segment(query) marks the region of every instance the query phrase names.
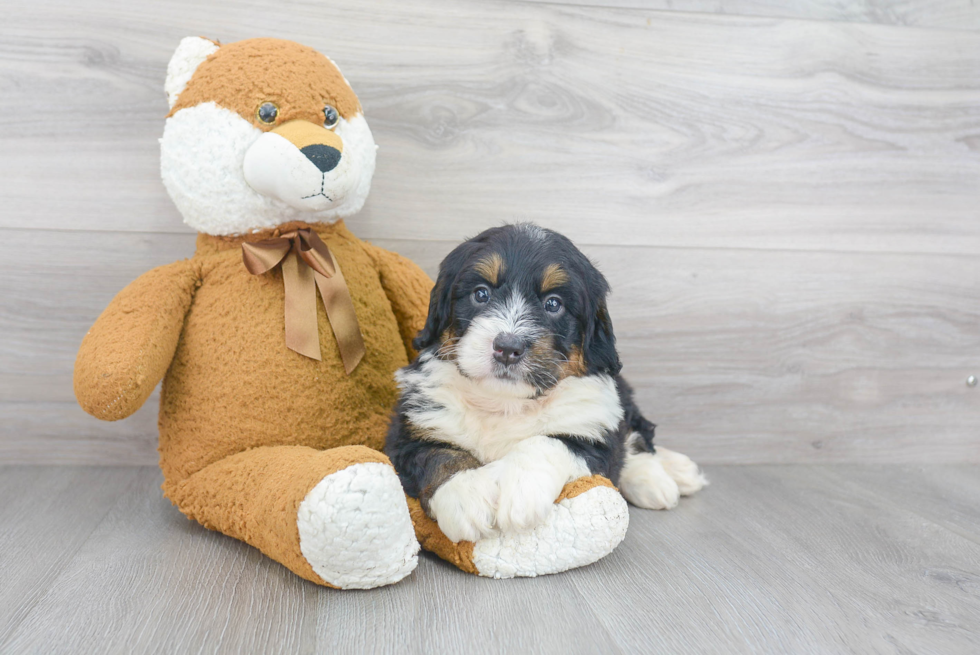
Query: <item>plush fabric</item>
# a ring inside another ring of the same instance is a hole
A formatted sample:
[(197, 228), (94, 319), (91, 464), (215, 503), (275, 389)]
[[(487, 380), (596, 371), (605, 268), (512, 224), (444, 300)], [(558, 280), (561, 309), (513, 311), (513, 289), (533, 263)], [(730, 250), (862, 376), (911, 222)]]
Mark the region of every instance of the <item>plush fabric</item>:
[(299, 119), (322, 125), (324, 102), (331, 104), (347, 120), (362, 111), (357, 97), (340, 72), (324, 55), (311, 48), (293, 42), (269, 38), (257, 38), (222, 45), (199, 66), (171, 109), (171, 115), (182, 109), (210, 101), (236, 112), (250, 120), (261, 129), (269, 128), (255, 117), (256, 108), (264, 101), (274, 99), (280, 113), (280, 122)]
[(136, 411), (146, 400), (169, 367), (181, 335), (184, 319), (199, 283), (199, 271), (193, 263), (185, 260), (157, 268), (145, 274), (129, 285), (116, 296), (84, 338), (75, 365), (73, 383), (77, 400), (85, 411), (100, 419), (112, 421), (122, 419)]
[(357, 464), (374, 462), (387, 463), (387, 459), (376, 451), (360, 446), (351, 446), (327, 450), (319, 450), (303, 446), (265, 446), (247, 450), (224, 458), (206, 467), (187, 478), (171, 484), (169, 495), (183, 513), (205, 526), (249, 543), (306, 579), (331, 586), (316, 574), (300, 550), (300, 540), (296, 517), (299, 506), (314, 486), (331, 474)]
[(357, 444), (381, 450), (396, 392), (393, 373), (413, 356), (409, 339), (423, 325), (431, 280), (410, 261), (358, 240), (341, 221), (332, 225), (312, 225), (344, 270), (368, 352), (350, 376), (346, 375), (321, 302), (317, 310), (323, 360), (318, 362), (287, 350), (283, 340), (283, 283), (279, 269), (262, 276), (251, 276), (242, 265), (240, 244), (244, 240), (258, 241), (306, 224), (288, 224), (279, 229), (235, 238), (199, 236), (197, 252), (192, 259), (152, 270), (124, 289), (103, 313), (83, 341), (76, 364), (75, 391), (84, 410), (107, 421), (125, 417), (140, 406), (169, 368), (163, 387), (160, 418), (160, 450), (166, 490), (211, 463), (247, 448), (271, 445), (304, 445), (320, 449)]
[[(303, 445), (319, 449), (358, 444), (380, 450), (396, 395), (393, 372), (408, 362), (410, 347), (403, 340), (389, 295), (396, 298), (408, 332), (419, 328), (424, 315), (399, 298), (411, 294), (426, 296), (430, 281), (416, 266), (380, 249), (368, 246), (351, 234), (342, 221), (331, 225), (312, 225), (344, 271), (364, 340), (367, 354), (350, 376), (346, 375), (322, 302), (316, 303), (322, 361), (306, 358), (286, 348), (283, 335), (284, 291), (280, 269), (261, 276), (250, 275), (242, 264), (241, 241), (259, 241), (303, 225), (287, 224), (280, 229), (234, 238), (199, 236), (196, 256), (192, 260), (201, 272), (201, 282), (184, 322), (184, 337), (177, 348), (161, 396), (160, 441), (161, 463), (170, 490), (172, 480), (179, 480), (224, 457), (246, 448), (270, 445)], [(387, 275), (384, 288), (376, 263), (379, 259), (398, 272)]]
[[(414, 355), (409, 341), (424, 323), (431, 280), (409, 260), (357, 239), (341, 221), (331, 225), (294, 223), (240, 237), (199, 236), (195, 257), (149, 271), (120, 292), (83, 339), (75, 367), (75, 393), (83, 409), (103, 420), (118, 420), (136, 411), (163, 378), (160, 414), (160, 457), (165, 494), (190, 518), (254, 545), (304, 578), (326, 585), (301, 554), (295, 510), (318, 481), (353, 464), (389, 461), (380, 451), (396, 394), (393, 373)], [(241, 243), (269, 238), (299, 227), (312, 227), (326, 244), (345, 274), (368, 352), (350, 376), (346, 375), (322, 303), (317, 303), (322, 362), (307, 358), (286, 348), (283, 337), (284, 289), (279, 269), (262, 276), (249, 275), (242, 262)]]

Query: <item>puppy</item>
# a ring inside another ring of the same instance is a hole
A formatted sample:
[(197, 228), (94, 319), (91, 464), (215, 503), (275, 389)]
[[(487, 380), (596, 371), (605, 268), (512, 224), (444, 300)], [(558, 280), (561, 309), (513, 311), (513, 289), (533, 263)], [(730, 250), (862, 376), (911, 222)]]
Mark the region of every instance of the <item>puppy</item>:
[(692, 494), (708, 483), (694, 462), (684, 455), (653, 446), (654, 427), (634, 405), (632, 390), (619, 373), (621, 368), (606, 302), (608, 283), (590, 261), (564, 236), (528, 223), (492, 228), (456, 247), (442, 263), (432, 294), (426, 324), (413, 343), (419, 358), (396, 374), (401, 393), (385, 448), (406, 490), (452, 541), (475, 541), (496, 531), (525, 531), (544, 521), (565, 483), (594, 473), (608, 477), (631, 503), (643, 508), (668, 509), (676, 506), (679, 496)]

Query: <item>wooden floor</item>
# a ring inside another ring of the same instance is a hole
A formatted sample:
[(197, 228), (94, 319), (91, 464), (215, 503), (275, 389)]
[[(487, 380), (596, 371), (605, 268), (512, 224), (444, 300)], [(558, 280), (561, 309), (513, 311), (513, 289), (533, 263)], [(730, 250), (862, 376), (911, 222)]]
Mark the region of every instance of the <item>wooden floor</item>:
[(366, 592), (338, 592), (303, 581), (247, 546), (187, 521), (159, 495), (159, 471), (148, 467), (0, 467), (0, 652), (264, 652), (512, 652), (781, 652), (975, 653), (980, 643), (980, 466), (712, 466), (712, 487), (668, 513), (633, 510), (627, 539), (611, 556), (586, 569), (535, 579), (500, 581), (472, 577), (429, 557), (423, 557), (415, 574), (395, 586)]

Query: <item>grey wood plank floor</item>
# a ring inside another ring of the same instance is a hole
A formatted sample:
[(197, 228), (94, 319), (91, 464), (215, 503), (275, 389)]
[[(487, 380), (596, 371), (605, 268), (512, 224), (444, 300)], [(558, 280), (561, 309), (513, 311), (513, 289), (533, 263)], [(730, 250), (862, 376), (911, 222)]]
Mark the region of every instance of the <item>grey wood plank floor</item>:
[(591, 567), (537, 579), (498, 581), (472, 577), (426, 555), (413, 575), (397, 585), (367, 592), (337, 592), (306, 583), (247, 546), (188, 522), (159, 495), (160, 474), (150, 467), (0, 467), (0, 653), (101, 652), (564, 652), (782, 652), (969, 653), (980, 644), (980, 466), (711, 466), (712, 487), (668, 513), (633, 510), (627, 539), (613, 554)]

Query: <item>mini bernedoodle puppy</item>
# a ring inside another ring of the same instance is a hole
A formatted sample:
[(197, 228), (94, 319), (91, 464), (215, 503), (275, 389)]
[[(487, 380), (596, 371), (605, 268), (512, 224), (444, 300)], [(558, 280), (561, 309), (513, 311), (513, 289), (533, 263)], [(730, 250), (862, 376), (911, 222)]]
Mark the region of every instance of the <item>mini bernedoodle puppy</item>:
[(461, 244), (443, 260), (431, 298), (426, 324), (414, 342), (419, 358), (396, 374), (401, 395), (385, 446), (408, 495), (418, 498), (424, 510), (452, 541), (475, 541), (496, 531), (511, 532), (532, 529), (546, 518), (565, 483), (595, 473), (608, 477), (631, 503), (643, 508), (668, 509), (676, 506), (679, 496), (695, 493), (708, 483), (694, 462), (686, 456), (653, 445), (654, 427), (634, 404), (632, 390), (619, 373), (621, 368), (606, 302), (608, 284), (600, 272), (565, 236), (533, 225), (523, 224), (492, 228)]

